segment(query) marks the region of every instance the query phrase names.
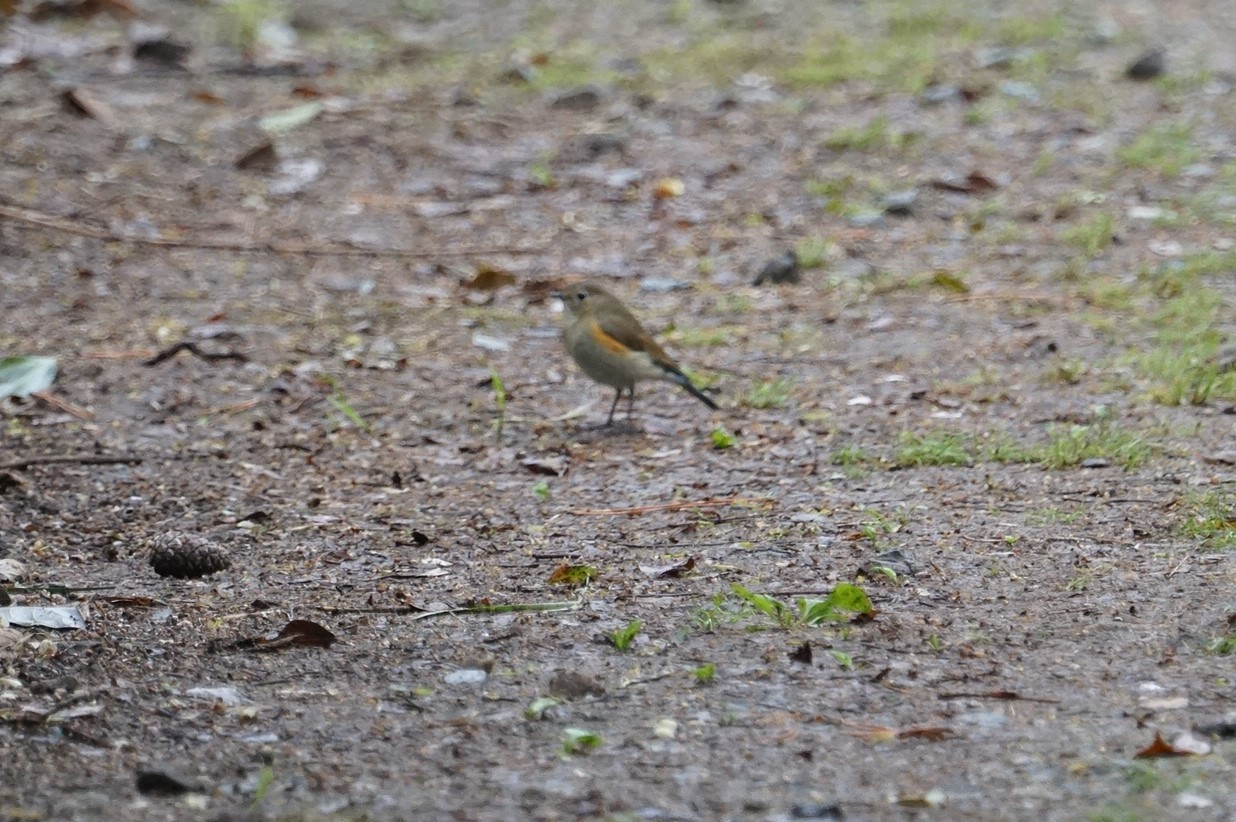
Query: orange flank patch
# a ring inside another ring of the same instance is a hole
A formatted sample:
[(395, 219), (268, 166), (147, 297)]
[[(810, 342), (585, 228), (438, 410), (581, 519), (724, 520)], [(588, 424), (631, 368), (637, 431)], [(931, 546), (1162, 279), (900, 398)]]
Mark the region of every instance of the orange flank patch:
[(624, 354), (629, 353), (631, 349), (615, 338), (606, 333), (599, 324), (594, 321), (591, 328), (591, 332), (595, 341), (604, 348), (616, 354)]

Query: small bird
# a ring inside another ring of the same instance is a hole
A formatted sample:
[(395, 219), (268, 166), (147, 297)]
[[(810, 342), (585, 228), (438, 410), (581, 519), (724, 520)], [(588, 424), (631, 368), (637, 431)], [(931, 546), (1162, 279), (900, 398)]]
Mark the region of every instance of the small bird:
[(694, 385), (617, 297), (596, 283), (584, 282), (552, 295), (562, 300), (565, 308), (565, 343), (567, 351), (588, 377), (598, 382), (615, 388), (617, 392), (605, 425), (612, 425), (615, 411), (625, 389), (629, 395), (628, 416), (632, 413), (635, 383), (645, 380), (669, 381), (677, 384), (712, 409), (718, 408), (715, 402)]

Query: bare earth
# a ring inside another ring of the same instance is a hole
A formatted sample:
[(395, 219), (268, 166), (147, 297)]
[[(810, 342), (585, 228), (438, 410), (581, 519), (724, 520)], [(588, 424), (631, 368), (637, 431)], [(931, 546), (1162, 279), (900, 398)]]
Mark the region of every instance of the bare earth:
[[(59, 357), (53, 396), (0, 402), (0, 558), (21, 562), (15, 604), (83, 604), (86, 630), (0, 632), (0, 820), (785, 820), (1236, 820), (1233, 641), (1236, 522), (1236, 56), (1236, 8), (1226, 1), (1051, 4), (864, 2), (314, 2), (284, 15), (290, 46), (245, 33), (244, 6), (145, 2), (145, 20), (10, 17), (0, 40), (0, 352)], [(599, 430), (612, 394), (584, 378), (563, 354), (551, 290), (584, 275), (608, 283), (720, 402), (715, 414), (672, 386), (643, 386), (628, 425)], [(785, 602), (822, 598), (844, 581), (866, 590), (876, 614), (813, 626), (760, 614), (732, 585)], [(159, 578), (148, 564), (150, 540), (171, 530), (203, 538), (227, 553), (231, 568), (199, 580)], [(235, 643), (274, 635), (295, 618), (329, 628), (335, 644), (256, 650)], [(180, 66), (134, 57), (134, 25), (192, 47)], [(800, 284), (751, 286), (762, 265), (795, 247), (804, 266)], [(174, 771), (200, 790), (171, 797), (136, 789), (140, 771)], [(1135, 759), (1160, 734), (1171, 744), (1189, 730), (1201, 754)], [(1166, 74), (1135, 82), (1124, 71), (1148, 47), (1164, 48)], [(238, 359), (150, 356), (183, 340)], [(586, 586), (555, 581), (563, 564), (596, 570)], [(624, 651), (611, 638), (638, 619), (639, 631)], [(237, 164), (269, 140), (275, 157)]]

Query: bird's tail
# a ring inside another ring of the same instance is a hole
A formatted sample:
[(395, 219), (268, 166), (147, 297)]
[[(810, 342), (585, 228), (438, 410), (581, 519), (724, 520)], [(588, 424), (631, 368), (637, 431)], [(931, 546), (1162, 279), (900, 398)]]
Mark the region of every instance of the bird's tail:
[(690, 394), (701, 401), (711, 409), (716, 410), (720, 407), (713, 400), (694, 385), (686, 375), (676, 370), (667, 370), (670, 379), (675, 382)]

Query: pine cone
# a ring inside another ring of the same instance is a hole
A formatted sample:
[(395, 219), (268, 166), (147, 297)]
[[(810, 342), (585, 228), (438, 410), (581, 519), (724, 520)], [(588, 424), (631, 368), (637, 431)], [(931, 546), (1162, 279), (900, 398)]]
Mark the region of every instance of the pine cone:
[(182, 578), (197, 578), (224, 570), (230, 565), (230, 559), (218, 545), (200, 536), (174, 531), (170, 531), (156, 537), (151, 544), (150, 565), (159, 576)]

